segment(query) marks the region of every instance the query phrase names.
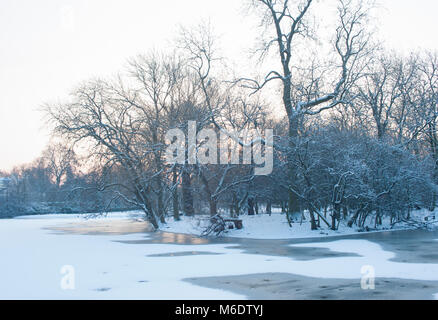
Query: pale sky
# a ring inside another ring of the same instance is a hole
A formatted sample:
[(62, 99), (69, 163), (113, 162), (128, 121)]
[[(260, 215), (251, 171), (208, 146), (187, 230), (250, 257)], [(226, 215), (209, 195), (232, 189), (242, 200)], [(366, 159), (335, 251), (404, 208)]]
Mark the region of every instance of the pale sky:
[[(38, 109), (43, 103), (65, 99), (72, 88), (80, 82), (94, 76), (110, 76), (122, 70), (128, 58), (155, 48), (169, 47), (169, 42), (174, 38), (180, 24), (188, 25), (209, 19), (215, 30), (221, 37), (224, 56), (244, 65), (247, 52), (255, 43), (256, 30), (254, 17), (245, 16), (242, 6), (243, 1), (233, 0), (163, 0), (157, 1), (137, 0), (0, 0), (0, 170), (9, 170), (15, 165), (30, 162), (38, 156), (48, 141), (48, 133)], [(379, 24), (380, 34), (389, 47), (406, 52), (420, 48), (438, 50), (437, 32), (438, 28), (438, 0), (379, 0), (383, 7)]]

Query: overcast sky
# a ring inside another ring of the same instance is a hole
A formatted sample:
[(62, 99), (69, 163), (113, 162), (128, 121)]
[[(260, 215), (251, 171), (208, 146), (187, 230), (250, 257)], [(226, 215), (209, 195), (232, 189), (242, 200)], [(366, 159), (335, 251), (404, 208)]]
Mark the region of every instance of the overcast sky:
[[(30, 162), (39, 155), (49, 139), (38, 109), (44, 102), (63, 100), (77, 83), (90, 77), (111, 75), (121, 70), (126, 63), (126, 59), (153, 48), (167, 47), (176, 34), (178, 24), (190, 25), (202, 19), (209, 19), (215, 30), (221, 37), (224, 55), (234, 60), (243, 61), (247, 51), (254, 44), (256, 24), (252, 17), (245, 16), (240, 0), (162, 0), (158, 1), (136, 0), (0, 0), (0, 170), (9, 170), (15, 165)], [(438, 0), (379, 0), (384, 8), (380, 20), (380, 35), (389, 47), (406, 52), (420, 47), (438, 50), (436, 31), (438, 27), (436, 15), (438, 11)]]

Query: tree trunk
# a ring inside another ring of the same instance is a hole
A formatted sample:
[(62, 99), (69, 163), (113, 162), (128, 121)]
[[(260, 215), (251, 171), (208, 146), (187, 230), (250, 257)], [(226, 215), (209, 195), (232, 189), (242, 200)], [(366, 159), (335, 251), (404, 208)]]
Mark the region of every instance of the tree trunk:
[(182, 174), (182, 188), (183, 208), (185, 215), (189, 216), (193, 216), (194, 215), (193, 194), (192, 195), (191, 180), (190, 173), (187, 172), (187, 168), (184, 168)]
[(268, 200), (266, 207), (266, 213), (270, 215), (271, 217), (272, 211), (272, 204), (270, 200)]
[(161, 223), (166, 223), (165, 219), (166, 215), (164, 207), (163, 192), (161, 188), (158, 197), (158, 213), (160, 220)]
[(236, 218), (235, 214), (234, 213), (234, 204), (233, 202), (229, 205), (230, 217), (232, 218)]
[(248, 206), (248, 215), (253, 215), (255, 214), (254, 207), (254, 199), (251, 197), (249, 197), (247, 202)]
[(147, 188), (142, 188), (144, 187), (140, 184), (136, 182), (135, 195), (137, 203), (141, 206), (146, 215), (146, 219), (152, 224), (155, 229), (159, 229), (159, 226), (157, 218), (153, 210), (153, 208), (148, 198), (148, 194), (150, 190)]
[(356, 224), (357, 220), (361, 213), (363, 209), (361, 208), (359, 208), (350, 220), (349, 220), (347, 225), (351, 228), (354, 225), (352, 224)]
[(210, 198), (209, 202), (210, 208), (210, 214), (211, 216), (215, 216), (217, 213), (217, 199), (213, 198)]
[[(436, 206), (437, 196), (437, 192), (433, 190), (431, 203), (429, 209), (430, 212), (432, 212), (435, 210)], [(438, 181), (438, 162), (437, 155), (434, 155), (435, 161), (435, 166), (433, 176), (434, 182), (437, 183)]]
[(153, 215), (149, 215), (146, 211), (146, 215), (148, 216), (148, 221), (152, 224), (156, 231), (158, 228), (159, 230), (159, 226), (157, 221)]
[(238, 217), (240, 213), (239, 202), (235, 193), (233, 193), (233, 197), (232, 200), (234, 211), (233, 209), (234, 213), (234, 217)]
[[(290, 187), (292, 188), (296, 179), (295, 156), (296, 143), (299, 135), (298, 127), (299, 125), (299, 120), (297, 116), (292, 113), (292, 111), (288, 111), (289, 131), (289, 150), (287, 159), (288, 161), (288, 178)], [(288, 192), (288, 212), (291, 214), (300, 212), (300, 205), (298, 196), (290, 189)], [(285, 89), (285, 95), (283, 98), (286, 106), (287, 102), (290, 106), (290, 110), (292, 110), (292, 105), (290, 100), (290, 96), (287, 99), (287, 95), (291, 95), (290, 94), (290, 87)]]
[(320, 215), (317, 215), (317, 227), (320, 228), (321, 226), (321, 220)]
[(309, 212), (311, 220), (311, 230), (318, 230), (317, 225), (313, 209), (311, 208), (309, 208)]
[(348, 208), (344, 205), (342, 208), (343, 215), (343, 219), (346, 220), (348, 217)]
[(339, 203), (334, 203), (333, 206), (332, 220), (332, 224), (331, 229), (333, 230), (337, 230), (336, 221), (340, 219), (340, 212), (341, 208)]
[(382, 218), (381, 211), (379, 208), (377, 211), (376, 209), (376, 214), (375, 225), (377, 228), (378, 224), (379, 226), (382, 225)]
[(173, 194), (173, 213), (175, 222), (180, 220), (179, 211), (179, 200), (178, 196), (177, 179), (178, 177), (176, 167), (174, 167), (173, 170)]

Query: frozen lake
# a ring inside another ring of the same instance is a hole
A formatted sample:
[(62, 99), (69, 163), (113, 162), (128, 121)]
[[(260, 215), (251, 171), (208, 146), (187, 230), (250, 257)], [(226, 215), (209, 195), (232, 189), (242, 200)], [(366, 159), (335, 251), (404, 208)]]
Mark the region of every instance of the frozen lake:
[[(422, 231), (398, 231), (325, 238), (282, 240), (262, 240), (229, 238), (207, 239), (188, 235), (165, 232), (151, 232), (147, 223), (123, 215), (89, 220), (78, 217), (57, 215), (0, 220), (0, 299), (7, 299), (433, 299), (438, 290), (438, 233)], [(370, 277), (369, 269), (375, 276), (374, 289), (364, 290), (361, 285), (365, 276)]]

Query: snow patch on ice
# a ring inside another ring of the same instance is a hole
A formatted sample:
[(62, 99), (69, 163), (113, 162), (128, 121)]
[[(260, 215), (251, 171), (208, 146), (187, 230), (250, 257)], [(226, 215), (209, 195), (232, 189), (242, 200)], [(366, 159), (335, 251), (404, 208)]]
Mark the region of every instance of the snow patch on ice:
[[(394, 252), (384, 251), (378, 244), (365, 240), (341, 240), (339, 241), (319, 243), (295, 244), (290, 246), (294, 247), (319, 248), (326, 248), (332, 251), (338, 252), (355, 253), (361, 257), (344, 257), (313, 260), (313, 262), (319, 261), (319, 263), (309, 263), (307, 268), (301, 270), (300, 274), (313, 277), (336, 278), (358, 278), (358, 271), (364, 266), (371, 266), (375, 269), (376, 277), (431, 281), (438, 281), (438, 264), (412, 263), (402, 263), (389, 260), (395, 257)], [(322, 262), (324, 266), (322, 271), (320, 263)]]

